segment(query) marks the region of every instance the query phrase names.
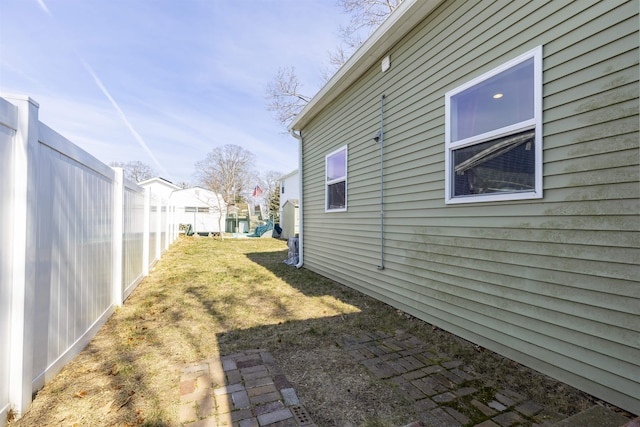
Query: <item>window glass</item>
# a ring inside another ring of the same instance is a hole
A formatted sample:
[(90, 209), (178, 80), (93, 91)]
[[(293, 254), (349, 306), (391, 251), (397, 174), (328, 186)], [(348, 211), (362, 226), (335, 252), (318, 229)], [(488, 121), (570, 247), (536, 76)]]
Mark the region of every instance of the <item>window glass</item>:
[(461, 203), (485, 201), (529, 199), (542, 197), (542, 86), (542, 48), (538, 47), (477, 78), (447, 93), (445, 97), (446, 115), (445, 199), (447, 203)]
[(481, 82), (451, 97), (451, 117), (452, 121), (451, 134), (452, 141), (457, 141), (534, 118), (534, 65), (533, 58), (530, 59)]
[(346, 195), (347, 187), (346, 183), (347, 177), (347, 149), (346, 146), (326, 156), (325, 164), (326, 172), (326, 183), (325, 194), (326, 202), (325, 209), (328, 211), (342, 211), (346, 210), (347, 197)]
[(331, 155), (327, 159), (327, 181), (331, 181), (337, 179), (343, 178), (346, 174), (346, 149), (343, 149)]
[(346, 205), (346, 183), (344, 181), (328, 185), (327, 209), (331, 210), (334, 209), (344, 209)]
[(452, 154), (453, 158), (455, 187), (453, 192), (457, 196), (479, 194), (530, 191), (535, 190), (535, 133), (531, 131), (521, 133), (454, 150)]

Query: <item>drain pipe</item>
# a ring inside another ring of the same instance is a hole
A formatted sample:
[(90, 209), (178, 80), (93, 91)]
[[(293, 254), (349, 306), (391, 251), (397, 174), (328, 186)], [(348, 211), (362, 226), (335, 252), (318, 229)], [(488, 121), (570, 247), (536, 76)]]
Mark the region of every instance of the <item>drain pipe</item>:
[(380, 220), (380, 265), (376, 266), (378, 270), (385, 270), (384, 248), (385, 246), (384, 235), (384, 165), (383, 161), (384, 147), (384, 104), (385, 96), (383, 93), (380, 100), (380, 129), (374, 139), (380, 146)]
[(294, 129), (289, 129), (291, 136), (298, 140), (299, 144), (298, 151), (299, 155), (298, 162), (298, 175), (300, 196), (299, 199), (299, 206), (298, 210), (299, 218), (299, 229), (298, 252), (298, 256), (299, 260), (295, 267), (299, 269), (303, 266), (303, 198), (302, 161), (302, 144), (303, 140), (302, 135), (302, 131), (296, 133)]

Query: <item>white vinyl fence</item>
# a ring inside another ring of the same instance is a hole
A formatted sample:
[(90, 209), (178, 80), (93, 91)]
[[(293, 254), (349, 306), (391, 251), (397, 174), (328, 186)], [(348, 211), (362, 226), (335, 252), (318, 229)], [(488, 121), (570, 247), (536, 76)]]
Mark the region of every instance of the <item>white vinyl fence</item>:
[(33, 392), (40, 388), (85, 347), (112, 313), (129, 295), (177, 235), (175, 209), (158, 195), (124, 179), (122, 169), (108, 167), (39, 121), (37, 103), (26, 97), (7, 97), (0, 100), (0, 426), (4, 425), (10, 409), (20, 416), (29, 407)]

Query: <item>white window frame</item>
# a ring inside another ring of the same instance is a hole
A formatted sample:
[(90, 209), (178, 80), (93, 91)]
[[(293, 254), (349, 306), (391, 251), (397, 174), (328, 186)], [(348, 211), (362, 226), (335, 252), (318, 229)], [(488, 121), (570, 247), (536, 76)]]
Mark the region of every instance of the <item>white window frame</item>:
[[(325, 185), (325, 200), (324, 204), (325, 208), (325, 212), (329, 213), (338, 212), (343, 212), (347, 211), (348, 194), (347, 185), (348, 172), (347, 168), (348, 162), (348, 147), (349, 146), (345, 145), (333, 151), (325, 156), (325, 173), (324, 177)], [(339, 208), (329, 209), (328, 205), (329, 199), (329, 185), (336, 184), (341, 182), (344, 181), (345, 185), (345, 203), (343, 208)], [(344, 170), (345, 172), (343, 177), (338, 178), (331, 180), (328, 179), (328, 168), (329, 158), (343, 151), (345, 152), (344, 161)]]
[[(445, 204), (473, 203), (521, 200), (542, 198), (543, 194), (542, 127), (542, 45), (527, 52), (488, 72), (483, 74), (445, 94)], [(451, 98), (457, 94), (466, 90), (478, 84), (531, 58), (534, 58), (534, 118), (460, 140), (451, 141), (452, 125)], [(453, 150), (463, 148), (496, 139), (532, 129), (535, 133), (534, 140), (535, 170), (535, 188), (531, 191), (507, 193), (494, 193), (453, 196), (454, 180)]]

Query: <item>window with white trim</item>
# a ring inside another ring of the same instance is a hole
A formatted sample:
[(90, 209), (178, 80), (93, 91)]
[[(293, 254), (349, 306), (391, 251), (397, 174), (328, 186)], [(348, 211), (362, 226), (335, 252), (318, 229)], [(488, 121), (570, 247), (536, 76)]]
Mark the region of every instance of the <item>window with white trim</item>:
[(325, 159), (325, 211), (329, 212), (343, 211), (347, 211), (347, 146), (345, 146), (327, 155)]
[(445, 94), (446, 124), (445, 183), (446, 203), (461, 203), (541, 198), (542, 192), (542, 48), (538, 47), (496, 68)]

